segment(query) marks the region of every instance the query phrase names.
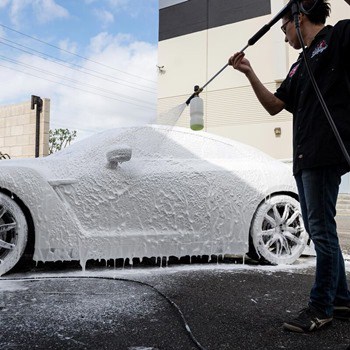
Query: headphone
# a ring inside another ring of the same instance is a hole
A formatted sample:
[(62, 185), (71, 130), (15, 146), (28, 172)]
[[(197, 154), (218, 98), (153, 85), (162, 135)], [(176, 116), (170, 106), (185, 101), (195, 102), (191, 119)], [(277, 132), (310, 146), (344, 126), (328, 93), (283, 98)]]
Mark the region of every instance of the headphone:
[(305, 14), (309, 16), (318, 4), (319, 0), (302, 0), (299, 5), (300, 7), (300, 11)]

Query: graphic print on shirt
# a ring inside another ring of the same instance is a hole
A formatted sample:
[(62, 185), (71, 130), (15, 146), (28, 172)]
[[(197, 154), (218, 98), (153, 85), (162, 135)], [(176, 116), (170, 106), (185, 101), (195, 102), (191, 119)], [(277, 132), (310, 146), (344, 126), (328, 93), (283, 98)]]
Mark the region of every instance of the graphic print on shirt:
[(289, 78), (292, 78), (294, 76), (300, 65), (300, 63), (299, 63), (295, 65), (291, 70), (289, 74)]
[(311, 58), (312, 58), (326, 50), (328, 47), (328, 45), (325, 40), (322, 40), (317, 46), (313, 52), (311, 56)]

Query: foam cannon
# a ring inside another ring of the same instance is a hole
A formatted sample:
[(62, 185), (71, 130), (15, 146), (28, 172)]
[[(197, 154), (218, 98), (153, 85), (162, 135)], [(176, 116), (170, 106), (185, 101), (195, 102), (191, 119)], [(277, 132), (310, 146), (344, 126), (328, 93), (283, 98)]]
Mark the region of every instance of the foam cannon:
[[(228, 63), (223, 67), (206, 83), (201, 88), (197, 85), (195, 86), (193, 94), (187, 99), (186, 104), (190, 106), (190, 115), (191, 119), (190, 124), (192, 130), (202, 130), (204, 126), (203, 115), (204, 117), (204, 105), (203, 101), (199, 96), (200, 93), (219, 75), (230, 65)], [(269, 31), (271, 27), (286, 15), (290, 9), (294, 6), (299, 8), (301, 0), (290, 0), (274, 18), (268, 23), (263, 26), (254, 36), (250, 38), (247, 44), (240, 52), (244, 52), (248, 47), (253, 45), (265, 35)], [(315, 6), (318, 0), (314, 0)]]
[(203, 99), (199, 98), (199, 94), (202, 90), (197, 84), (194, 88), (194, 92), (191, 96), (186, 102), (187, 105), (190, 105), (190, 126), (192, 130), (198, 131), (203, 129), (204, 127), (204, 104)]

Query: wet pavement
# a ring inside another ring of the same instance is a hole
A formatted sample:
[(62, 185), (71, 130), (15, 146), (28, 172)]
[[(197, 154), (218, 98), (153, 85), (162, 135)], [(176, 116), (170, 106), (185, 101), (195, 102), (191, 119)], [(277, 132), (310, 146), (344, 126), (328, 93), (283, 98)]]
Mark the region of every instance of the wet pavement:
[[(219, 263), (171, 264), (167, 267), (138, 265), (133, 267), (89, 267), (84, 273), (75, 265), (42, 265), (24, 273), (9, 274), (0, 279), (0, 331), (0, 349), (68, 349), (175, 350), (210, 349), (214, 350), (265, 349), (291, 349), (295, 350), (332, 349), (346, 350), (350, 345), (350, 322), (334, 320), (332, 327), (306, 335), (286, 332), (282, 328), (283, 321), (289, 318), (306, 305), (313, 278), (315, 258), (301, 258), (294, 266), (260, 266), (249, 262), (243, 265), (240, 259), (228, 259)], [(346, 261), (347, 271), (350, 276), (350, 261)]]
[(343, 215), (345, 216), (340, 216), (336, 217), (338, 233), (340, 242), (343, 252), (349, 255), (350, 255), (350, 216), (347, 216)]
[[(313, 283), (315, 259), (311, 257), (304, 257), (292, 266), (260, 266), (251, 261), (232, 258), (217, 262), (205, 263), (199, 258), (192, 264), (185, 260), (160, 268), (161, 262), (150, 261), (123, 268), (121, 264), (114, 266), (89, 266), (84, 273), (77, 263), (67, 263), (43, 264), (3, 276), (0, 280), (0, 350), (16, 349), (113, 350), (182, 350), (203, 349), (218, 350), (263, 349), (319, 350), (328, 349), (343, 350), (350, 349), (350, 322), (336, 320), (327, 329), (304, 335), (286, 332), (282, 328), (283, 321), (294, 315), (307, 304), (309, 291)], [(347, 258), (347, 273), (350, 280), (350, 216), (337, 217), (340, 241)]]

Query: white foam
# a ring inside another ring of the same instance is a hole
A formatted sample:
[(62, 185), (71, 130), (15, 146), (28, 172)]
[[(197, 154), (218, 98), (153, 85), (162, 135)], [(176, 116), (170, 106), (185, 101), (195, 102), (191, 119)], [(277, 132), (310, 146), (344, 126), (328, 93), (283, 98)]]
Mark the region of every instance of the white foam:
[[(80, 260), (83, 269), (88, 259), (102, 259), (131, 258), (201, 255), (245, 254), (248, 250), (249, 229), (253, 215), (260, 202), (273, 192), (296, 191), (293, 178), (288, 167), (255, 149), (243, 144), (203, 132), (194, 132), (188, 129), (150, 126), (109, 130), (78, 142), (48, 157), (34, 160), (11, 160), (1, 163), (0, 186), (17, 195), (31, 211), (36, 231), (34, 260), (39, 261)], [(111, 170), (107, 163), (106, 153), (121, 145), (132, 152), (131, 159)]]
[(17, 281), (6, 281), (6, 279), (0, 279), (0, 292), (5, 292), (3, 291), (12, 292), (22, 290), (27, 290), (28, 288), (21, 283), (23, 282)]

